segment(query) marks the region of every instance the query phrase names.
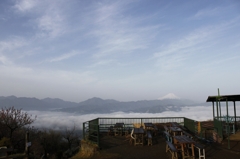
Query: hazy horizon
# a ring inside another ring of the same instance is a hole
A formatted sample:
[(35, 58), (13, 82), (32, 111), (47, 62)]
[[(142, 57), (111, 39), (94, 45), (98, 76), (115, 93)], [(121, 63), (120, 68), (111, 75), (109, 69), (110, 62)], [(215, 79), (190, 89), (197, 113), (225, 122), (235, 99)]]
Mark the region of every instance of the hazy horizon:
[[(32, 97), (34, 96), (30, 97), (20, 96), (12, 95), (8, 95), (10, 96), (2, 96), (3, 97), (10, 97), (12, 96), (18, 98), (35, 98), (41, 100), (49, 98), (54, 99), (58, 99), (69, 102), (73, 102), (78, 103), (83, 102), (89, 99), (95, 98), (99, 98), (105, 100), (115, 100), (121, 102), (131, 102), (131, 100), (125, 101), (121, 101), (111, 98), (113, 99), (109, 98), (106, 98), (106, 99), (98, 97), (92, 97), (85, 99), (82, 101), (77, 101), (79, 102), (65, 100), (57, 97), (56, 98), (46, 97), (42, 98)], [(190, 100), (194, 101), (194, 100), (191, 99), (181, 98), (178, 96), (172, 93), (169, 93), (161, 97), (154, 99), (148, 99), (151, 100), (159, 100), (170, 99), (185, 100)], [(206, 102), (207, 96), (206, 99), (203, 101), (196, 101), (196, 99), (195, 102), (203, 103)], [(137, 100), (133, 101), (133, 102), (140, 101), (144, 101), (147, 99), (141, 99)], [(1, 95), (0, 96), (1, 98)]]

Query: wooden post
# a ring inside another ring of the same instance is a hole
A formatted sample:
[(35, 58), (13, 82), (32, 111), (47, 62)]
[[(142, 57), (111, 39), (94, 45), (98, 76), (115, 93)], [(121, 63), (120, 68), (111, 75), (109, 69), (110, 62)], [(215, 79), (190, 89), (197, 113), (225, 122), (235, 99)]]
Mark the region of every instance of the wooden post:
[(198, 122), (198, 134), (201, 134), (201, 122)]
[(25, 138), (25, 154), (27, 155), (27, 159), (29, 156), (29, 144), (28, 146), (29, 140), (29, 133), (27, 130)]

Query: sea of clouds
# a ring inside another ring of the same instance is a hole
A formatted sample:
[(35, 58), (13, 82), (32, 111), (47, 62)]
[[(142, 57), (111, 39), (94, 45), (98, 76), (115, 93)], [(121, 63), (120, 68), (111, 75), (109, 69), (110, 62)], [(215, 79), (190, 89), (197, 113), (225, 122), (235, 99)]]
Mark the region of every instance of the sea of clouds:
[[(117, 117), (122, 118), (127, 117), (129, 118), (134, 117), (138, 118), (145, 117), (186, 117), (194, 120), (201, 121), (212, 119), (213, 119), (213, 113), (212, 106), (190, 106), (188, 107), (183, 107), (180, 112), (179, 110), (178, 112), (172, 111), (167, 111), (160, 113), (131, 113), (117, 112), (105, 114), (83, 114), (85, 115), (74, 113), (57, 112), (51, 111), (28, 111), (28, 113), (34, 116), (36, 115), (37, 116), (36, 120), (33, 124), (34, 127), (39, 128), (50, 128), (56, 130), (61, 130), (75, 126), (78, 130), (82, 129), (82, 126), (83, 122), (91, 120), (100, 117)], [(226, 108), (227, 107), (223, 106), (221, 107), (222, 115), (226, 115)], [(229, 106), (229, 115), (233, 115), (234, 114), (233, 107), (232, 105), (230, 108)], [(237, 114), (239, 117), (240, 111), (240, 107), (237, 107)]]

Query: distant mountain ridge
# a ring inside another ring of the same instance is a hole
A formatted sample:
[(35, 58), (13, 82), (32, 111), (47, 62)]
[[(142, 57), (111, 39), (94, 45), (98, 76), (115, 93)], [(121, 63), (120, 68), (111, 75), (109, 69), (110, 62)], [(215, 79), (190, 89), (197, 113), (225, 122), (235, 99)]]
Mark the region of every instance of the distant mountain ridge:
[(45, 111), (53, 109), (57, 109), (67, 107), (73, 107), (78, 105), (78, 103), (70, 102), (65, 101), (57, 98), (54, 99), (50, 98), (40, 99), (42, 100), (35, 98), (21, 97), (11, 96), (5, 97), (1, 96), (0, 99), (0, 107), (9, 107), (13, 106), (16, 108), (26, 110), (34, 110)]
[[(18, 97), (12, 96), (6, 97), (0, 96), (0, 108), (14, 106), (15, 108), (22, 109), (27, 111), (31, 110), (46, 111), (59, 111), (64, 112), (84, 114), (95, 113), (109, 113), (121, 111), (124, 112), (155, 113), (166, 111), (179, 111), (182, 107), (186, 106), (190, 106), (201, 105), (198, 103), (190, 100), (184, 99), (166, 99), (158, 100), (160, 99), (152, 100), (146, 100), (136, 101), (122, 102), (111, 99), (107, 99), (105, 100), (100, 98), (94, 97), (85, 101), (79, 103), (66, 101), (56, 98), (55, 99), (49, 98), (42, 99), (22, 97)], [(201, 103), (202, 106), (206, 103)]]

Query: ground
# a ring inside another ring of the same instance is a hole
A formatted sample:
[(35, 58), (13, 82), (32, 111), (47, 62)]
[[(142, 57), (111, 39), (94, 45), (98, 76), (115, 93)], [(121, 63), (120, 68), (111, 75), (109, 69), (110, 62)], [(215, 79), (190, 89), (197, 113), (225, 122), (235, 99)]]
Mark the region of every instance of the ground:
[[(153, 146), (147, 146), (147, 143), (143, 146), (139, 145), (135, 146), (134, 145), (130, 145), (129, 140), (127, 140), (125, 136), (110, 136), (104, 135), (101, 139), (101, 150), (96, 153), (89, 159), (156, 159), (154, 158), (159, 159), (159, 158), (164, 159), (169, 159), (171, 158), (170, 153), (166, 153), (166, 147), (165, 140), (161, 135), (156, 138), (153, 142)], [(206, 159), (236, 159), (240, 158), (240, 141), (230, 141), (230, 148), (232, 149), (228, 149), (228, 139), (224, 140), (222, 144), (217, 144), (213, 143), (209, 144), (206, 144)]]

